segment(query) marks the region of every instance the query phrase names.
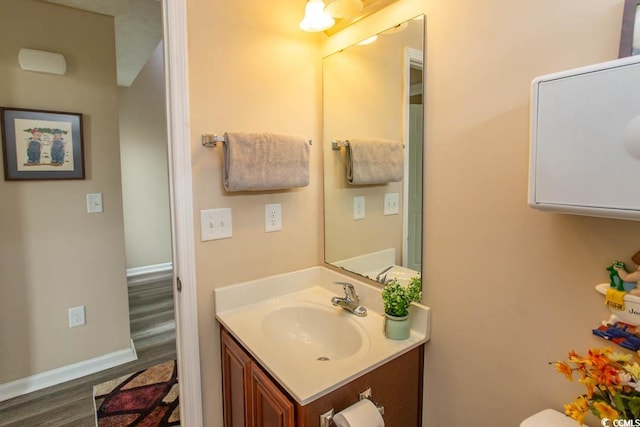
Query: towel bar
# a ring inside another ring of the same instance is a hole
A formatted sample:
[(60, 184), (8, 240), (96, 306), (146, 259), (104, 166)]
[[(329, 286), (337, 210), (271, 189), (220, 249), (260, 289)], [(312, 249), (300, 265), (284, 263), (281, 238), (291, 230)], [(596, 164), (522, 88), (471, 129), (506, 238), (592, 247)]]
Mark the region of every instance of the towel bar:
[[(216, 134), (203, 134), (202, 137), (202, 145), (205, 147), (216, 147), (218, 142), (220, 142), (224, 143), (225, 140), (223, 136), (220, 136)], [(312, 140), (308, 140), (309, 145), (312, 145)]]
[(339, 150), (343, 147), (347, 147), (349, 145), (349, 141), (347, 140), (341, 141), (343, 140), (332, 140), (332, 150)]
[[(332, 140), (332, 150), (339, 150), (343, 147), (345, 147), (349, 146), (349, 140)], [(405, 146), (403, 143), (402, 147), (405, 148)]]
[(202, 145), (206, 147), (216, 147), (218, 142), (224, 142), (224, 138), (223, 136), (219, 136), (215, 134), (203, 134), (202, 137)]

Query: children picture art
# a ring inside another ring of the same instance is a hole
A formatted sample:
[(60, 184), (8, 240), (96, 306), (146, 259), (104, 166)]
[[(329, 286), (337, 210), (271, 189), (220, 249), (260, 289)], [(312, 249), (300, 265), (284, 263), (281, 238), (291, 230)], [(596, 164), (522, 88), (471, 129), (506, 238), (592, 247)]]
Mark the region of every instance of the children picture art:
[(2, 128), (2, 140), (5, 180), (44, 180), (67, 179), (85, 179), (82, 132), (82, 115), (78, 113), (70, 113), (46, 111), (37, 111), (2, 107), (0, 117)]

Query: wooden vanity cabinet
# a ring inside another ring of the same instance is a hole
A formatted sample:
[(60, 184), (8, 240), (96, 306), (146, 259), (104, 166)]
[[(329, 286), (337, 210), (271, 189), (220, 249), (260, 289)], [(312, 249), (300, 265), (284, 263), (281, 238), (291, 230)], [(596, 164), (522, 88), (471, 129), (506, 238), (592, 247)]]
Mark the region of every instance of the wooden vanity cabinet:
[(230, 335), (225, 329), (221, 330), (224, 407), (224, 427), (294, 427), (294, 405), (292, 401), (270, 378), (260, 367)]
[(336, 413), (357, 402), (359, 393), (371, 387), (373, 400), (384, 407), (385, 427), (421, 427), (422, 399), (423, 358), (424, 344), (392, 360), (370, 372), (319, 398), (303, 406), (299, 404), (278, 385), (225, 329), (221, 327), (224, 413), (224, 427), (320, 427), (319, 416), (332, 408)]

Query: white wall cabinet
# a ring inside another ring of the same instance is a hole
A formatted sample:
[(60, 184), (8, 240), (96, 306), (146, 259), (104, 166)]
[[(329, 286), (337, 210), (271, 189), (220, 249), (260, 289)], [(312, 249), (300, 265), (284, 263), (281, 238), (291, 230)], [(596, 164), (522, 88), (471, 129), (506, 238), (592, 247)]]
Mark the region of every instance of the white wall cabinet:
[(529, 185), (529, 205), (537, 209), (583, 215), (640, 220), (640, 57), (635, 56), (548, 75), (536, 78), (532, 84), (531, 127)]

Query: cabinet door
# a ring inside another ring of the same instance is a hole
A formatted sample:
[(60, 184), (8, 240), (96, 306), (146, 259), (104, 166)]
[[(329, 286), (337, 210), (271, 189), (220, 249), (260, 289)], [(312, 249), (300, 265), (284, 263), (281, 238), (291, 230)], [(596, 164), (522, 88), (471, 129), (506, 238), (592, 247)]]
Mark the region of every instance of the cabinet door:
[(251, 386), (250, 390), (252, 413), (252, 423), (249, 427), (294, 427), (294, 405), (275, 385), (267, 375), (255, 364), (255, 363), (251, 363)]
[(247, 427), (251, 416), (251, 411), (250, 398), (249, 394), (251, 377), (250, 368), (252, 364), (250, 358), (245, 352), (228, 334), (225, 330), (221, 330), (222, 354), (223, 388), (224, 400), (224, 427)]

